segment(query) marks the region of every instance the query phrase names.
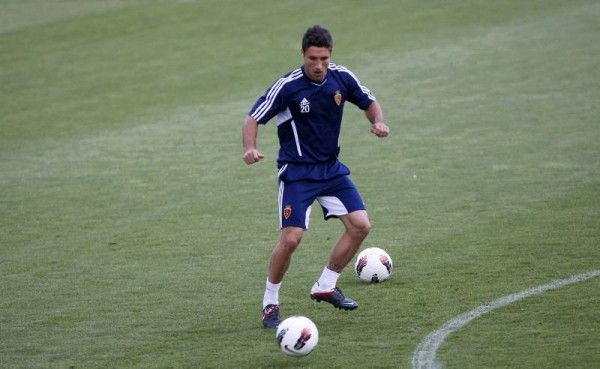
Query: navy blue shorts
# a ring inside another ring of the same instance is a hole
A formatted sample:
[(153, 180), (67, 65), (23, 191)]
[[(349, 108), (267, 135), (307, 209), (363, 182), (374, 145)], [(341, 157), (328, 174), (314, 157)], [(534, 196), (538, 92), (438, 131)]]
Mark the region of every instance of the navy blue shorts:
[(279, 209), (280, 227), (294, 226), (299, 227), (308, 230), (310, 214), (313, 202), (317, 200), (321, 206), (325, 220), (334, 217), (338, 217), (359, 210), (366, 210), (365, 205), (356, 187), (347, 175), (344, 175), (323, 181), (300, 180), (288, 182), (281, 179), (279, 181)]

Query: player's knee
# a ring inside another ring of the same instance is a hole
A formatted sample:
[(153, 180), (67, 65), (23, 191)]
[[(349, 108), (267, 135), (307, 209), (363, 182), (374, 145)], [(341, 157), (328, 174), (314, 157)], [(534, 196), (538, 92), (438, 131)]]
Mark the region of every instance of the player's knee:
[(297, 248), (301, 241), (303, 233), (301, 231), (289, 230), (284, 230), (281, 235), (280, 242), (281, 247), (282, 247), (291, 252), (293, 252)]
[(352, 224), (352, 225), (349, 230), (352, 235), (356, 238), (358, 239), (362, 239), (366, 238), (368, 234), (369, 234), (371, 229), (371, 225), (369, 221), (368, 220), (364, 220), (364, 221), (359, 222)]
[(346, 227), (346, 231), (349, 235), (355, 239), (360, 240), (364, 239), (369, 233), (371, 229), (371, 225), (366, 211), (358, 211), (351, 213), (348, 217), (341, 219)]
[(364, 238), (369, 234), (371, 229), (371, 225), (369, 221), (368, 220), (358, 225), (356, 228), (358, 235)]

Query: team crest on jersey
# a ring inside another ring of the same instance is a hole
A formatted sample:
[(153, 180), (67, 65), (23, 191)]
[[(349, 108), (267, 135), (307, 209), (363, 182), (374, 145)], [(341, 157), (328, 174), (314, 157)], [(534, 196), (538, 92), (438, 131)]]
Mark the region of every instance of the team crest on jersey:
[(284, 209), (283, 210), (283, 215), (285, 220), (287, 220), (291, 217), (292, 213), (292, 207), (290, 205), (286, 205)]
[(337, 90), (334, 95), (334, 101), (339, 107), (342, 101), (342, 96), (340, 91), (338, 90)]

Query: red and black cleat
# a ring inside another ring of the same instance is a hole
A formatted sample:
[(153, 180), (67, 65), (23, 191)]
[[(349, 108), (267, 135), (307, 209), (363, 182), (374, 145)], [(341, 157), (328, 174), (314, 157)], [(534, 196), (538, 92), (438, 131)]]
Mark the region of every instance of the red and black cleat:
[(338, 287), (335, 287), (333, 290), (320, 292), (322, 291), (311, 292), (311, 298), (318, 302), (323, 301), (327, 302), (331, 304), (335, 307), (339, 309), (348, 310), (353, 310), (358, 308), (358, 304), (351, 299), (346, 297)]
[(277, 328), (280, 323), (279, 310), (279, 305), (269, 304), (263, 309), (262, 314), (262, 322), (264, 327), (273, 329)]

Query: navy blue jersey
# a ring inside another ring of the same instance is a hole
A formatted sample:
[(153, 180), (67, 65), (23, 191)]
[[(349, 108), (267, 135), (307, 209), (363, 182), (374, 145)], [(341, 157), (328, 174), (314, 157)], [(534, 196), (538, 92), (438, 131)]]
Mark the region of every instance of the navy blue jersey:
[(319, 84), (311, 80), (304, 74), (304, 68), (300, 67), (277, 80), (256, 102), (249, 113), (259, 124), (266, 124), (271, 118), (276, 117), (280, 147), (277, 164), (280, 168), (287, 164), (294, 167), (304, 164), (320, 164), (335, 165), (340, 150), (339, 139), (344, 105), (347, 100), (365, 111), (375, 99), (367, 87), (362, 85), (353, 73), (341, 65), (330, 63), (325, 80)]

